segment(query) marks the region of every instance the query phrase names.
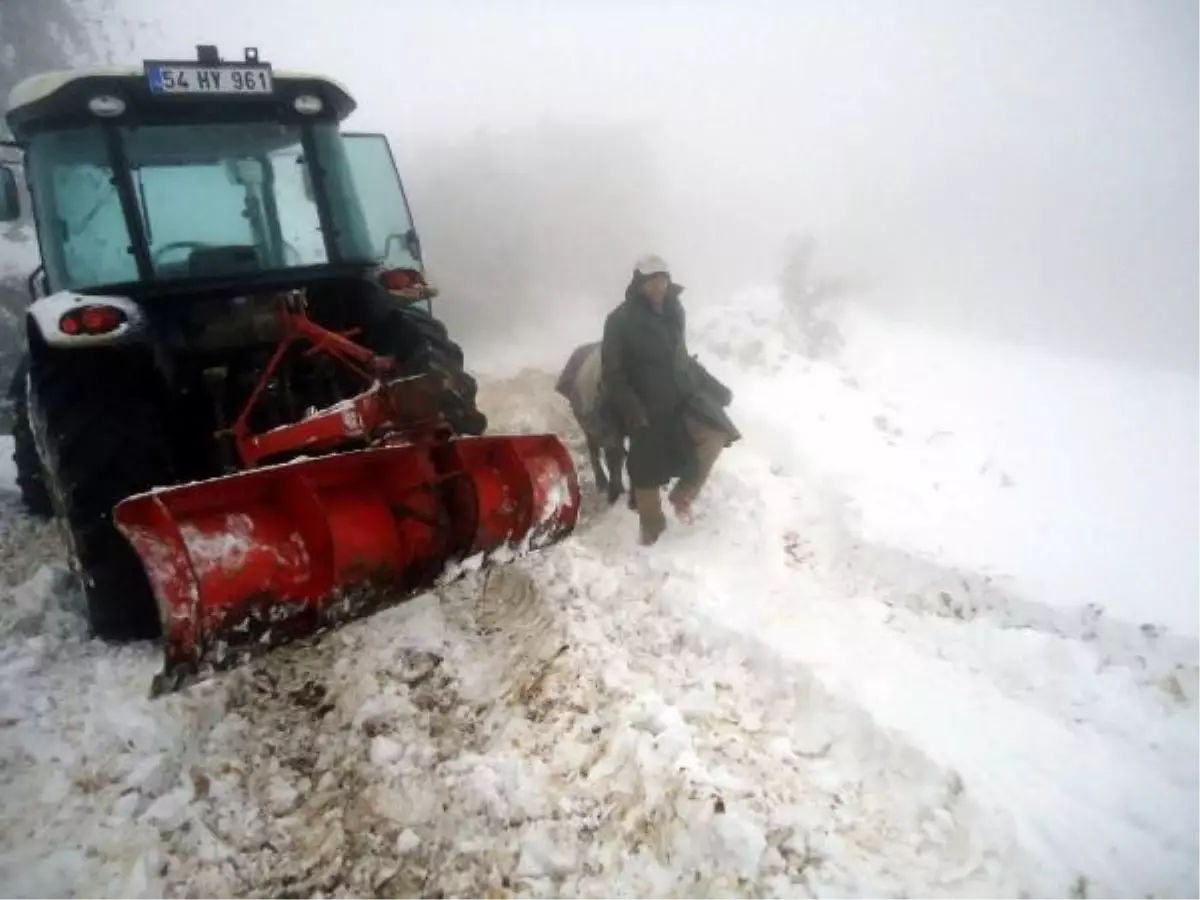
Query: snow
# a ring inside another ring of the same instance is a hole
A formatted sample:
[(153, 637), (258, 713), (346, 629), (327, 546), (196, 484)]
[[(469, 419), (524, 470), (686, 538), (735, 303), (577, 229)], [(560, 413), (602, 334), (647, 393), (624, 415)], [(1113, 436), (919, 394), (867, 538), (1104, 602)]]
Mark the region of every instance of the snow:
[(196, 569), (197, 578), (201, 578), (212, 571), (229, 570), (234, 571), (245, 565), (248, 556), (257, 546), (253, 532), (254, 523), (250, 516), (243, 514), (226, 514), (223, 529), (218, 531), (204, 531), (192, 524), (181, 525), (179, 530), (192, 564)]
[(1057, 605), (1082, 606), (1091, 603), (1125, 619), (1165, 624), (1193, 636), (1200, 634), (1200, 578), (1196, 550), (1200, 543), (1200, 473), (1195, 462), (1200, 453), (1200, 381), (1193, 375), (1137, 371), (1095, 361), (1055, 357), (1043, 351), (933, 333), (850, 309), (840, 322), (848, 343), (840, 365), (808, 363), (788, 351), (787, 312), (775, 291), (764, 288), (693, 316), (694, 348), (706, 353), (713, 371), (736, 388), (738, 424), (781, 472), (808, 465), (829, 488), (844, 495), (848, 512), (862, 536), (1007, 579), (1018, 593)]
[(19, 278), (23, 281), (41, 262), (36, 238), (32, 227), (23, 225), (16, 228), (7, 227), (7, 233), (0, 238), (0, 278)]
[(13, 439), (6, 435), (0, 435), (0, 492), (13, 493), (17, 492), (16, 471), (13, 459)]
[(558, 365), (484, 359), (480, 400), (496, 431), (565, 433), (585, 486), (581, 525), (570, 540), (493, 569), (468, 560), (461, 581), (155, 702), (147, 697), (160, 652), (149, 644), (114, 648), (90, 640), (52, 528), (17, 513), (10, 474), (0, 488), (0, 806), (12, 812), (0, 822), (0, 885), (7, 894), (175, 895), (766, 896), (1196, 896), (1200, 728), (1197, 700), (1195, 457), (1195, 384), (938, 337), (854, 313), (842, 320), (848, 346), (838, 361), (804, 362), (791, 351), (787, 312), (768, 290), (690, 311), (693, 349), (737, 394), (731, 411), (746, 437), (721, 457), (690, 526), (674, 522), (656, 547), (640, 548), (633, 515), (598, 498), (568, 407), (552, 390)]

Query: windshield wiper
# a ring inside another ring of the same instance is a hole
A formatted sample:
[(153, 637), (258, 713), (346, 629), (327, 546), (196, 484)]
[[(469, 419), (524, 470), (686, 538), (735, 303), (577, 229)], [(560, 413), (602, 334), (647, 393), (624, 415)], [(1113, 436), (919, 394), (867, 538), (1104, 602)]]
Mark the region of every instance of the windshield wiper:
[(87, 228), (103, 206), (107, 203), (116, 192), (115, 182), (110, 179), (108, 192), (100, 197), (89, 211), (82, 219), (76, 229), (71, 230), (66, 219), (61, 220), (67, 233), (67, 237), (77, 236), (87, 229)]

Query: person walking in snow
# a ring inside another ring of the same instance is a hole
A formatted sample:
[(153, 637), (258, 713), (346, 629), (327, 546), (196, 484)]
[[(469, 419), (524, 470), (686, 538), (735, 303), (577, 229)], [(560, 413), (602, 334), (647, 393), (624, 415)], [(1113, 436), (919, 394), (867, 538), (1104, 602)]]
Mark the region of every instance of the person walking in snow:
[(655, 543), (667, 525), (660, 498), (661, 487), (678, 478), (668, 497), (679, 519), (690, 522), (694, 503), (721, 451), (742, 436), (724, 410), (732, 400), (732, 393), (687, 353), (685, 312), (679, 297), (684, 287), (672, 281), (666, 261), (651, 253), (638, 259), (623, 302), (606, 318), (602, 344), (602, 376), (605, 393), (619, 415), (630, 442), (627, 465), (643, 545)]

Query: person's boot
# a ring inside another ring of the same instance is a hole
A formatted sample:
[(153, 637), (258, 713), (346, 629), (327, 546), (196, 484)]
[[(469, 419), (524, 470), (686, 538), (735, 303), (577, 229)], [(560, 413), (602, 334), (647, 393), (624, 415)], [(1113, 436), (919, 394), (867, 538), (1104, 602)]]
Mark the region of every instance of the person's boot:
[(671, 498), (671, 504), (678, 519), (686, 524), (692, 524), (694, 521), (694, 513), (692, 507), (691, 501), (687, 499), (683, 499)]
[(672, 489), (668, 498), (678, 518), (682, 521), (691, 524), (694, 520), (693, 503), (703, 488), (716, 460), (722, 451), (727, 437), (724, 433), (715, 430), (696, 419), (686, 416), (685, 421), (696, 447), (696, 457), (692, 468), (680, 478)]
[(666, 526), (664, 522), (660, 524), (648, 524), (644, 522), (640, 524), (640, 543), (644, 546), (650, 546), (655, 544), (665, 530)]
[(668, 499), (678, 519), (687, 524), (691, 524), (694, 520), (691, 495), (681, 484), (677, 483), (675, 488), (670, 492)]
[(666, 519), (662, 512), (659, 488), (636, 488), (631, 490), (631, 494), (635, 497), (639, 521), (640, 543), (645, 546), (654, 544), (666, 528)]

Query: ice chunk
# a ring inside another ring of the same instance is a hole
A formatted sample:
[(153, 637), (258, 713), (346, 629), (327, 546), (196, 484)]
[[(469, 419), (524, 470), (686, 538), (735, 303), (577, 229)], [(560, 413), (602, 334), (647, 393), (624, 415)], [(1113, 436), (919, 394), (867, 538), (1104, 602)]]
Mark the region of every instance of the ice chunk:
[(403, 855), (409, 853), (417, 849), (421, 844), (421, 838), (410, 828), (405, 828), (397, 838), (395, 848), (397, 855)]
[(386, 766), (402, 757), (404, 750), (403, 746), (396, 741), (383, 735), (379, 735), (372, 739), (370, 750), (370, 761), (377, 766)]
[(192, 798), (191, 791), (186, 788), (178, 788), (155, 799), (142, 815), (142, 819), (164, 831), (172, 830), (180, 826), (189, 816), (189, 808)]

